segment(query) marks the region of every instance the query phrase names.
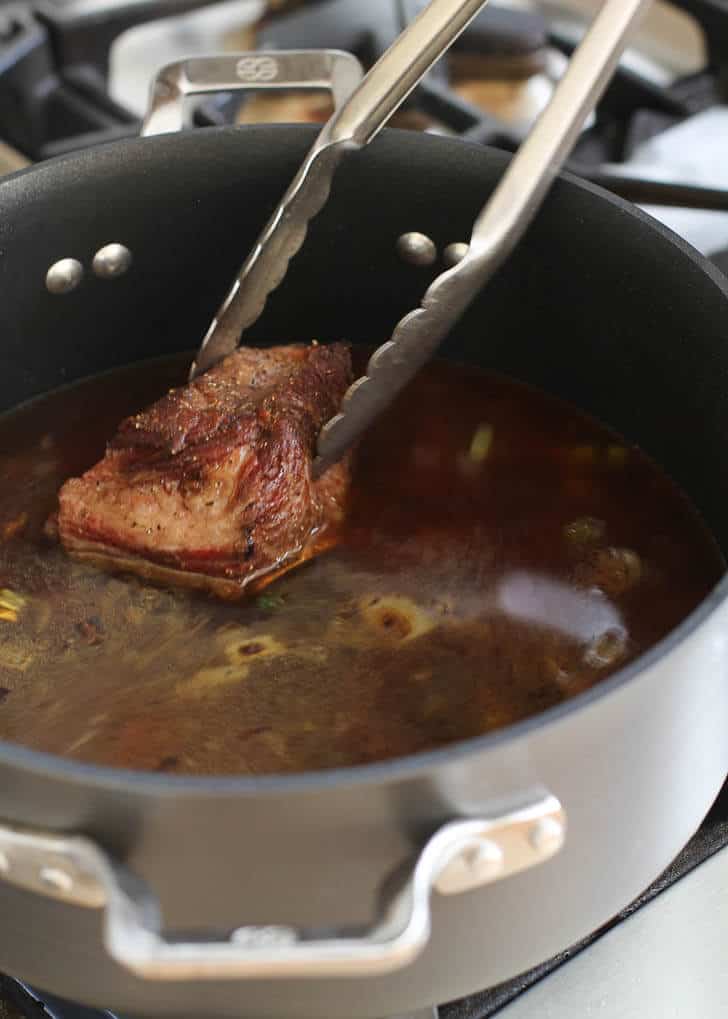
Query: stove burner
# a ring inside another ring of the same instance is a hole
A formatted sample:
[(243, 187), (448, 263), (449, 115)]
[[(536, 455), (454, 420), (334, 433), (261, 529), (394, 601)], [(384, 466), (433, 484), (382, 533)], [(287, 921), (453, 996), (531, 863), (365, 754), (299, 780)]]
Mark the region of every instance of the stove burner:
[[(488, 79), (525, 80), (548, 69), (548, 26), (544, 17), (538, 13), (501, 7), (486, 7), (454, 44), (450, 52), (421, 83), (408, 103), (450, 130), (465, 135), (477, 128), (483, 136), (477, 140), (493, 144), (505, 139), (517, 144), (522, 134), (522, 125), (516, 127), (490, 115), (452, 86), (455, 69)], [(425, 0), (370, 0), (365, 5), (358, 0), (334, 0), (302, 9), (275, 19), (265, 25), (259, 35), (259, 45), (265, 49), (323, 46), (347, 50), (354, 53), (366, 67), (372, 66), (406, 26), (426, 5)]]
[[(576, 43), (536, 12), (490, 6), (481, 13), (409, 99), (409, 108), (432, 119), (435, 129), (478, 143), (515, 151), (550, 96), (553, 86)], [(702, 72), (683, 77), (666, 86), (622, 64), (601, 102), (596, 115), (578, 141), (566, 169), (632, 201), (694, 209), (728, 210), (728, 190), (695, 180), (656, 180), (632, 165), (626, 173), (614, 165), (632, 162), (649, 140), (715, 106), (728, 88), (728, 10), (717, 0), (686, 0), (678, 6), (693, 16), (704, 33), (708, 60)], [(294, 10), (269, 21), (259, 34), (260, 47), (268, 49), (321, 45), (352, 50), (367, 67), (372, 65), (422, 6), (425, 0), (329, 0)], [(520, 102), (503, 100), (504, 91), (519, 96)]]
[[(467, 99), (457, 87), (457, 77), (472, 74), (488, 79), (525, 80), (546, 72), (558, 75), (564, 56), (572, 51), (576, 43), (548, 24), (543, 15), (527, 10), (489, 6), (476, 18), (429, 77), (419, 87), (409, 101), (457, 134), (480, 143), (515, 149), (530, 123), (514, 123)], [(622, 66), (600, 104), (598, 117), (581, 139), (574, 153), (575, 165), (589, 166), (626, 160), (640, 143), (687, 117), (715, 104), (728, 89), (728, 13), (721, 0), (683, 0), (677, 5), (693, 17), (704, 33), (708, 60), (704, 70), (665, 87)], [(426, 0), (333, 0), (312, 4), (270, 20), (258, 35), (261, 49), (318, 46), (341, 48), (354, 52), (367, 68), (374, 63), (409, 21), (425, 6)]]

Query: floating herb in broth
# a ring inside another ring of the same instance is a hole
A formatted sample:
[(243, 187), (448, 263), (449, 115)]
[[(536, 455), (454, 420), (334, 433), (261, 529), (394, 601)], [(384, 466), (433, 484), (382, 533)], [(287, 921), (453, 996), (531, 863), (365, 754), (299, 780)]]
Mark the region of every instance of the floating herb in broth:
[(723, 571), (717, 548), (687, 500), (641, 453), (572, 408), (523, 385), (453, 365), (431, 364), (364, 441), (358, 453), (351, 513), (336, 546), (247, 600), (233, 605), (186, 592), (169, 591), (73, 562), (43, 531), (62, 481), (94, 463), (119, 421), (183, 379), (186, 358), (175, 358), (126, 368), (49, 395), (0, 419), (0, 738), (79, 760), (174, 773), (281, 773), (365, 763), (424, 750), (489, 731), (546, 709), (592, 686), (662, 637), (699, 603)]

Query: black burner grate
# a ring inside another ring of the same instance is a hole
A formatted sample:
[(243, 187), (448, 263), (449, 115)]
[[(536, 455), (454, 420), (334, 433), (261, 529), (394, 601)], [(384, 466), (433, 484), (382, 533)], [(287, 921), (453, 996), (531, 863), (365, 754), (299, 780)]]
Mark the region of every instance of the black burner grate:
[[(125, 29), (157, 18), (208, 6), (217, 0), (107, 0), (101, 16), (97, 5), (84, 0), (0, 0), (0, 138), (32, 161), (139, 133), (138, 117), (108, 95), (108, 64), (111, 44)], [(567, 168), (629, 199), (653, 204), (728, 210), (728, 189), (649, 181), (617, 173), (612, 165), (628, 160), (637, 145), (728, 97), (728, 11), (725, 0), (678, 0), (678, 5), (694, 16), (704, 33), (708, 58), (705, 69), (665, 87), (623, 67), (618, 71), (600, 103), (593, 125), (581, 135)], [(484, 10), (408, 99), (408, 110), (433, 120), (463, 139), (515, 151), (531, 121), (501, 119), (452, 88), (454, 61), (474, 59), (487, 78), (503, 81), (539, 73), (549, 66), (549, 54), (570, 54), (574, 41), (563, 37), (538, 13), (491, 6)], [(427, 0), (320, 0), (294, 5), (293, 10), (269, 17), (258, 25), (257, 44), (264, 48), (331, 47), (353, 51), (369, 68)], [(232, 122), (238, 113), (239, 100), (224, 96), (206, 101), (196, 114), (197, 126)]]
[[(677, 5), (694, 17), (704, 35), (708, 61), (702, 72), (682, 78), (669, 86), (661, 86), (634, 71), (620, 68), (602, 99), (594, 126), (584, 134), (574, 153), (575, 161), (584, 166), (627, 159), (636, 143), (725, 98), (728, 87), (728, 11), (723, 0), (678, 0)], [(328, 47), (344, 49), (356, 54), (367, 68), (377, 60), (410, 20), (426, 5), (426, 0), (332, 0), (303, 5), (265, 25), (258, 38), (261, 48)], [(570, 55), (574, 41), (562, 35), (539, 13), (522, 9), (486, 7), (452, 47), (451, 53), (478, 58), (486, 73), (507, 78), (534, 71), (544, 64), (549, 47)], [(516, 129), (461, 98), (450, 87), (449, 60), (446, 56), (415, 92), (408, 102), (460, 135), (480, 143), (515, 149), (522, 139), (522, 129)]]

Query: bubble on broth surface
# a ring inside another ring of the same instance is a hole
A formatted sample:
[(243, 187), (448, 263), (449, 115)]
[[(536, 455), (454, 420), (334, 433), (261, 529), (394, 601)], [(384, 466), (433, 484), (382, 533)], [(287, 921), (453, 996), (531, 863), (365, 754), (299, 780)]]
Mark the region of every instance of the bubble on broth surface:
[(224, 633), (224, 651), (230, 662), (241, 664), (249, 663), (253, 659), (262, 659), (279, 656), (286, 653), (287, 648), (274, 637), (266, 633), (258, 633), (241, 630), (239, 631), (228, 631)]
[(622, 596), (639, 584), (643, 574), (643, 565), (641, 557), (633, 550), (629, 548), (608, 547), (596, 551), (584, 562), (576, 568), (576, 582), (596, 586), (612, 597)]
[(564, 535), (567, 541), (578, 546), (597, 543), (604, 538), (606, 531), (606, 525), (604, 521), (594, 517), (582, 517), (566, 525), (564, 529)]
[(623, 631), (614, 629), (600, 634), (589, 643), (584, 655), (584, 661), (590, 666), (597, 668), (603, 668), (613, 666), (625, 655), (627, 644), (627, 634)]
[(412, 640), (432, 630), (435, 624), (429, 614), (412, 600), (406, 597), (395, 595), (374, 595), (363, 598), (359, 603), (359, 610), (364, 621), (379, 637), (395, 642)]

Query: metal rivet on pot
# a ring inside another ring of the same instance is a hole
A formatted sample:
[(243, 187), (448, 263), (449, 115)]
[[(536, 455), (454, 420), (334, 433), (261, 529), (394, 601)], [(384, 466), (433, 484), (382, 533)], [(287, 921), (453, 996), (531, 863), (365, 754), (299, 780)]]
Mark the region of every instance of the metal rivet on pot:
[(496, 843), (490, 840), (482, 840), (477, 845), (465, 851), (463, 855), (463, 859), (466, 865), (474, 874), (476, 873), (480, 876), (497, 872), (503, 863), (503, 851)]
[(103, 279), (114, 279), (124, 274), (130, 268), (132, 257), (130, 250), (122, 244), (112, 243), (101, 248), (94, 256), (92, 266), (96, 276)]
[(564, 842), (565, 833), (564, 824), (554, 817), (546, 817), (537, 822), (530, 830), (528, 836), (532, 848), (541, 855), (549, 855), (557, 851)]
[(436, 880), (436, 886), (441, 893), (448, 894), (461, 892), (492, 880), (502, 870), (505, 861), (503, 851), (497, 843), (488, 839), (482, 839), (477, 844), (473, 844), (462, 850), (447, 863)]
[(47, 866), (40, 869), (39, 876), (40, 882), (51, 891), (57, 893), (65, 895), (69, 894), (72, 890), (74, 885), (74, 881), (71, 875), (66, 871), (56, 867)]
[(4, 852), (0, 851), (0, 874), (7, 874), (10, 869), (10, 863), (8, 858)]
[(402, 258), (412, 264), (419, 266), (428, 266), (433, 264), (437, 257), (437, 249), (433, 241), (427, 236), (421, 233), (413, 231), (404, 234), (399, 237), (397, 243), (397, 250)]
[(459, 263), (467, 254), (470, 246), (464, 242), (455, 242), (448, 245), (443, 252), (443, 260), (447, 267), (452, 267)]
[(68, 293), (76, 288), (81, 281), (84, 272), (82, 264), (75, 258), (64, 258), (54, 263), (48, 270), (46, 276), (46, 287), (50, 293), (57, 295)]

